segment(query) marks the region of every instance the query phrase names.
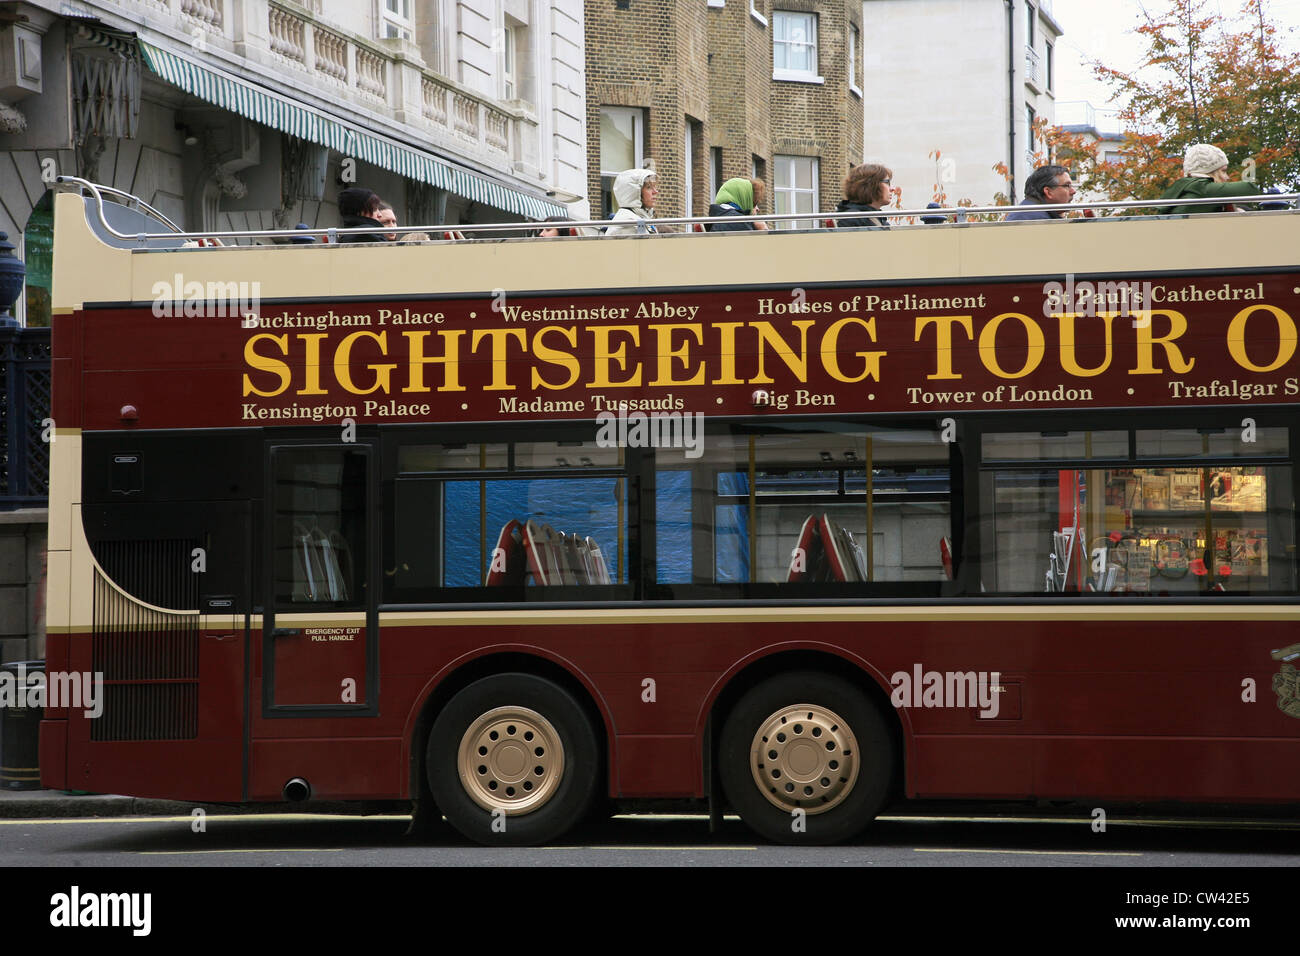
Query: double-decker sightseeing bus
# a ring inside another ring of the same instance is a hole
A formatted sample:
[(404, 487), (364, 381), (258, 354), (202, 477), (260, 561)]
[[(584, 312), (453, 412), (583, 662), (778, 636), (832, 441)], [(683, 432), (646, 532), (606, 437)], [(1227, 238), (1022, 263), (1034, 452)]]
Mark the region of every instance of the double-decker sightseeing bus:
[(101, 712), (52, 706), (41, 725), (40, 766), (45, 786), (209, 802), (407, 800), (483, 844), (553, 841), (602, 803), (696, 800), (776, 841), (819, 843), (851, 838), (895, 798), (1281, 804), (1300, 802), (1300, 609), (1295, 545), (1300, 393), (1300, 216), (1291, 211), (1085, 220), (589, 238), (480, 238), (424, 243), (227, 244), (209, 249), (113, 236), (100, 191), (71, 180), (55, 196), (53, 435), (49, 533), (48, 670), (96, 675)]

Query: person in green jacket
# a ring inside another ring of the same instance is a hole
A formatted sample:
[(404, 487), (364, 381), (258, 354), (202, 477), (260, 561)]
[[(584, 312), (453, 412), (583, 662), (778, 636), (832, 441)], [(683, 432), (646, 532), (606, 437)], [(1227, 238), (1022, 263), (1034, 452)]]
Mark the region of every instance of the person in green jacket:
[[(1162, 199), (1226, 197), (1256, 196), (1260, 191), (1254, 182), (1230, 182), (1227, 171), (1228, 161), (1224, 151), (1211, 144), (1195, 144), (1187, 148), (1183, 164), (1185, 177), (1172, 185), (1163, 195)], [(1159, 208), (1160, 214), (1177, 215), (1204, 213), (1215, 213), (1227, 211), (1226, 206), (1205, 204)]]

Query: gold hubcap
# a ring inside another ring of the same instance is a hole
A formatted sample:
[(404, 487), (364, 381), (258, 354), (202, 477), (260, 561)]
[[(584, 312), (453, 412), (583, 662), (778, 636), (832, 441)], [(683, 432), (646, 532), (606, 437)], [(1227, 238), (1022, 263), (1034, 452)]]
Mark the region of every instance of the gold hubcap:
[(554, 794), (563, 776), (564, 756), (557, 730), (544, 716), (528, 708), (513, 706), (496, 708), (483, 714), (472, 723), (463, 736), (458, 753), (458, 766), (462, 784), (469, 795), (478, 805), (489, 811), (502, 810), (508, 815), (520, 815), (540, 809)]
[(853, 790), (859, 767), (856, 741), (847, 723), (833, 711), (817, 705), (799, 704), (776, 711), (764, 721), (755, 735), (751, 747), (751, 769), (754, 780), (769, 802), (785, 812), (801, 807), (808, 815), (826, 812), (843, 802)]

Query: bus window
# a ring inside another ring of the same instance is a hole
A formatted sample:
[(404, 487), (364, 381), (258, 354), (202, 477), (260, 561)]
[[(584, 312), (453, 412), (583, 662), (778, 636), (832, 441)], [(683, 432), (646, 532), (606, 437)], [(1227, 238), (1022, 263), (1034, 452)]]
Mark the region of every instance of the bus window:
[(600, 447), (588, 439), (483, 444), (406, 444), (398, 450), (393, 512), (393, 547), (388, 600), (407, 602), (606, 599), (630, 596), (628, 588), (609, 593), (630, 581), (629, 505), (620, 449)]
[(275, 598), (278, 607), (289, 609), (308, 605), (361, 605), (366, 599), (365, 500), (366, 455), (357, 451), (337, 448), (283, 447), (274, 450), (275, 510)]
[[(1059, 462), (1052, 466), (1007, 467), (1015, 451), (1025, 460), (1052, 458), (1053, 454), (1036, 454), (1033, 449), (1049, 443), (1061, 449), (1060, 435), (1041, 439), (1038, 433), (984, 435), (983, 456), (1003, 459), (981, 473), (983, 581), (988, 590), (1005, 593), (1166, 594), (1182, 593), (1291, 594), (1297, 590), (1291, 469), (1288, 465), (1240, 464), (1226, 456), (1281, 457), (1288, 453), (1286, 429), (1260, 428), (1258, 444), (1249, 452), (1234, 445), (1233, 431), (1137, 431), (1133, 437), (1138, 459), (1115, 467), (1098, 467), (1087, 461)], [(1129, 433), (1091, 433), (1094, 457), (1127, 457), (1116, 450), (1128, 443)], [(1143, 457), (1210, 458), (1217, 453), (1226, 460), (1203, 464), (1143, 462)]]
[(843, 426), (831, 431), (792, 426), (709, 433), (700, 458), (683, 467), (681, 455), (661, 454), (656, 480), (656, 562), (658, 583), (805, 585), (944, 580), (939, 544), (950, 532), (948, 449), (937, 430)]

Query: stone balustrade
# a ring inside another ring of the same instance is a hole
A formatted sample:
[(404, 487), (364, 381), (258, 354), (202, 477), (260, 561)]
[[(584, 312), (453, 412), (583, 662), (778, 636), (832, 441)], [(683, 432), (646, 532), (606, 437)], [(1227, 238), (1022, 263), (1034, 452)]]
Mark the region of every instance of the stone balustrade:
[(118, 6), (137, 9), (151, 19), (171, 17), (173, 29), (190, 37), (197, 50), (221, 48), (283, 75), (288, 86), (318, 83), (323, 87), (350, 92), (356, 105), (380, 111), (424, 135), (429, 141), (457, 145), (483, 161), (514, 175), (526, 143), (537, 137), (537, 121), (528, 112), (503, 105), (424, 67), (410, 43), (368, 39), (321, 18), (322, 0), (114, 0)]

